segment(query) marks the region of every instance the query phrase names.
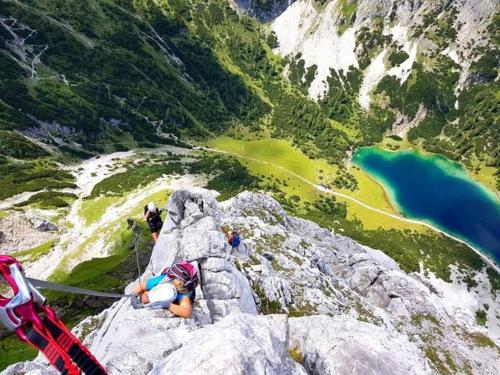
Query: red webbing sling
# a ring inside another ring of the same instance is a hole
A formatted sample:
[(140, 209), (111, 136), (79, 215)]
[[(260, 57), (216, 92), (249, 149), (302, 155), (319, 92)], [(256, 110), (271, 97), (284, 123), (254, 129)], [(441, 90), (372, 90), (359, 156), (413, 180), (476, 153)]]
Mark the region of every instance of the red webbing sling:
[(15, 295), (10, 299), (0, 295), (0, 320), (8, 330), (17, 334), (20, 339), (44, 354), (50, 363), (63, 374), (76, 375), (83, 373), (89, 375), (103, 375), (107, 374), (105, 369), (79, 340), (69, 331), (51, 308), (44, 305), (46, 299), (27, 281), (20, 265), (15, 258), (7, 256), (0, 256), (0, 274), (10, 285)]

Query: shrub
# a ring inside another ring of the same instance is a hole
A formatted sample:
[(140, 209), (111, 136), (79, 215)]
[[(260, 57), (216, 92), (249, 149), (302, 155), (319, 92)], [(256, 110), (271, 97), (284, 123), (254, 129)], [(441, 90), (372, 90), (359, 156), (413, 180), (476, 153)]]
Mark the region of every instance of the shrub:
[(399, 65), (405, 61), (409, 58), (409, 55), (404, 51), (394, 51), (389, 55), (388, 59), (392, 66), (396, 66)]

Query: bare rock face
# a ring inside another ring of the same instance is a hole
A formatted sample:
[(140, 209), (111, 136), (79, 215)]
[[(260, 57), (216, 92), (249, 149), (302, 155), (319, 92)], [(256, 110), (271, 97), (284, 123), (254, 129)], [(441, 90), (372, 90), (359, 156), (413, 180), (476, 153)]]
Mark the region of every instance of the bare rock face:
[(280, 14), (291, 4), (296, 0), (233, 0), (237, 7), (239, 9), (243, 11), (249, 15), (253, 16), (263, 21), (268, 21), (272, 20)]
[(221, 213), (217, 201), (209, 191), (204, 189), (180, 189), (171, 194), (166, 206), (167, 218), (161, 232), (160, 238), (155, 246), (147, 272), (158, 274), (167, 266), (179, 259), (197, 260), (202, 282), (202, 293), (207, 302), (207, 306), (211, 313), (211, 318), (215, 320), (233, 311), (240, 311), (256, 314), (257, 312), (250, 287), (246, 279), (228, 259), (230, 249), (225, 236), (220, 229), (221, 224), (220, 219)]
[[(143, 277), (157, 273), (177, 259), (184, 258), (190, 259), (204, 257), (198, 262), (202, 278), (201, 287), (197, 297), (192, 318), (186, 320), (175, 317), (167, 310), (133, 309), (127, 298), (117, 302), (98, 316), (85, 319), (75, 330), (78, 335), (85, 336), (85, 343), (111, 374), (156, 374), (185, 373), (236, 374), (305, 374), (303, 368), (288, 356), (288, 319), (286, 315), (268, 316), (257, 315), (257, 311), (248, 281), (229, 258), (227, 241), (220, 229), (220, 210), (217, 202), (209, 191), (203, 189), (181, 190), (174, 191), (167, 204), (168, 218), (153, 252), (150, 263)], [(33, 362), (22, 363), (11, 366), (1, 374), (48, 374), (56, 372), (43, 363), (40, 357)]]
[(50, 221), (39, 219), (35, 222), (31, 220), (32, 218), (16, 213), (0, 219), (0, 231), (3, 235), (0, 235), (0, 253), (8, 254), (14, 251), (29, 249), (40, 245), (50, 240), (54, 239), (57, 235), (54, 231), (58, 230), (58, 227)]
[[(287, 313), (293, 316), (321, 315), (338, 316), (349, 316), (359, 320), (372, 323), (388, 332), (396, 330), (406, 333), (409, 340), (424, 352), (435, 353), (433, 365), (446, 368), (453, 372), (453, 367), (468, 366), (474, 374), (494, 374), (500, 371), (500, 359), (495, 342), (497, 327), (495, 321), (488, 322), (488, 330), (476, 324), (474, 316), (475, 306), (499, 306), (500, 296), (491, 293), (488, 282), (475, 290), (468, 291), (460, 286), (447, 284), (449, 288), (459, 288), (467, 302), (461, 307), (456, 304), (449, 306), (449, 298), (438, 292), (422, 274), (408, 275), (400, 269), (396, 262), (380, 251), (362, 246), (351, 239), (328, 231), (309, 221), (288, 216), (273, 198), (245, 191), (223, 204), (223, 225), (237, 226), (244, 238), (246, 253), (236, 254), (239, 266), (250, 282), (260, 311), (267, 313)], [(477, 339), (486, 341), (489, 345), (477, 345)], [(490, 295), (492, 299), (482, 299), (485, 294)], [(328, 323), (323, 328), (328, 331)]]
[[(261, 1), (237, 0), (236, 4), (241, 10), (262, 20), (270, 21), (271, 29), (278, 36), (275, 51), (284, 57), (292, 58), (300, 54), (305, 69), (314, 68), (315, 75), (308, 90), (310, 97), (314, 99), (323, 97), (328, 88), (328, 84), (332, 69), (344, 75), (351, 69), (361, 68), (364, 72), (364, 79), (360, 91), (360, 105), (366, 109), (370, 102), (367, 96), (372, 88), (386, 75), (396, 76), (403, 82), (407, 79), (417, 55), (444, 54), (461, 66), (459, 85), (460, 90), (468, 83), (492, 78), (479, 77), (468, 69), (479, 57), (476, 52), (479, 49), (489, 49), (488, 40), (485, 36), (489, 23), (494, 22), (492, 17), (498, 4), (493, 0), (453, 0), (447, 1), (413, 0), (398, 1), (392, 0), (377, 1), (369, 0), (347, 1), (331, 0)], [(389, 38), (390, 42), (400, 46), (409, 56), (408, 60), (399, 66), (391, 69), (384, 67), (383, 61), (389, 55), (380, 35), (376, 41), (381, 48), (368, 66), (364, 66), (366, 58), (370, 53), (359, 41), (359, 35), (366, 30), (375, 30), (380, 27), (384, 38)], [(437, 45), (435, 39), (418, 30), (428, 28), (431, 19), (437, 19), (449, 23), (449, 27), (453, 32), (454, 37), (440, 36), (446, 39), (443, 45)], [(426, 113), (423, 108), (412, 121), (403, 121), (400, 127), (396, 126), (395, 133), (405, 134), (412, 126), (417, 126)]]
[(206, 327), (196, 331), (192, 336), (191, 340), (174, 352), (152, 369), (151, 374), (189, 373), (199, 374), (306, 374), (303, 368), (288, 356), (288, 318), (284, 315), (271, 315), (263, 316), (239, 314), (232, 314), (210, 327)]
[(342, 317), (313, 316), (309, 317), (295, 318), (290, 319), (290, 343), (292, 350), (302, 357), (302, 362), (307, 372), (311, 374), (413, 374), (432, 374), (433, 372), (422, 353), (414, 344), (410, 343), (407, 337), (395, 331), (391, 332), (372, 324), (357, 321), (349, 317)]
[(36, 230), (43, 232), (51, 232), (56, 231), (59, 229), (57, 225), (48, 220), (42, 219), (35, 217), (31, 217), (30, 220)]
[[(86, 318), (73, 330), (111, 374), (169, 374), (174, 373), (215, 374), (403, 374), (414, 375), (438, 373), (438, 368), (467, 368), (473, 374), (497, 374), (500, 370), (499, 348), (485, 335), (486, 330), (462, 321), (443, 307), (445, 303), (421, 278), (403, 273), (393, 260), (377, 250), (367, 248), (350, 239), (333, 233), (311, 222), (289, 216), (275, 200), (266, 195), (244, 192), (220, 205), (207, 189), (179, 189), (171, 195), (166, 206), (168, 216), (143, 278), (157, 274), (177, 259), (188, 258), (198, 265), (202, 277), (191, 319), (174, 317), (168, 310), (132, 309), (128, 299), (122, 299), (99, 315)], [(35, 361), (15, 364), (1, 374), (56, 374), (39, 356)], [(243, 238), (242, 245), (233, 255), (220, 228), (221, 224), (238, 228)], [(432, 354), (432, 362), (426, 357), (426, 352)]]

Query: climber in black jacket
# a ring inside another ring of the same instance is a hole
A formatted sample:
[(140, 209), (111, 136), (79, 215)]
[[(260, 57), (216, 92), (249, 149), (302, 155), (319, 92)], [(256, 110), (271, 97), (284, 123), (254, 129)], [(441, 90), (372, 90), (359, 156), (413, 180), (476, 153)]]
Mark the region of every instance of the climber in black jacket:
[(161, 230), (163, 223), (161, 218), (161, 214), (162, 210), (159, 210), (154, 202), (149, 202), (144, 208), (144, 215), (143, 219), (147, 222), (150, 228), (152, 237), (155, 242), (157, 241), (159, 235), (159, 231)]

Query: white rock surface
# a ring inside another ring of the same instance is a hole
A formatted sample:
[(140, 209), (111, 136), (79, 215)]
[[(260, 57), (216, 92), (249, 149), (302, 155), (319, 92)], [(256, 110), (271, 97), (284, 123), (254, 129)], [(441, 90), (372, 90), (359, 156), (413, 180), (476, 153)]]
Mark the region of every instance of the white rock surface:
[(51, 231), (40, 230), (39, 227), (48, 228), (45, 223), (49, 223), (51, 222), (39, 220), (35, 224), (25, 215), (18, 213), (13, 213), (1, 219), (0, 220), (0, 253), (7, 254), (19, 250), (26, 250), (40, 245), (48, 241), (55, 239), (58, 235), (53, 231), (58, 229), (51, 226)]
[[(287, 1), (277, 1), (267, 18), (272, 20), (271, 29), (276, 34), (279, 45), (276, 51), (283, 56), (295, 56), (300, 53), (306, 68), (317, 64), (317, 74), (309, 89), (309, 96), (314, 99), (321, 98), (328, 88), (327, 79), (330, 75), (330, 69), (346, 73), (350, 67), (358, 67), (356, 34), (363, 26), (371, 29), (377, 20), (383, 20), (384, 34), (390, 36), (410, 57), (400, 65), (387, 70), (376, 58), (380, 58), (384, 45), (379, 45), (378, 56), (372, 56), (372, 64), (365, 72), (364, 82), (359, 95), (360, 106), (368, 109), (370, 101), (368, 94), (385, 75), (392, 75), (397, 77), (403, 82), (407, 79), (418, 54), (438, 48), (433, 41), (426, 39), (424, 33), (417, 37), (412, 36), (417, 27), (424, 24), (426, 15), (430, 15), (435, 20), (441, 19), (453, 9), (457, 9), (457, 16), (452, 22), (452, 26), (457, 32), (457, 37), (440, 52), (448, 55), (462, 67), (458, 88), (463, 88), (468, 77), (470, 64), (479, 57), (472, 54), (476, 47), (486, 46), (488, 42), (485, 31), (498, 4), (496, 0), (453, 0), (446, 3), (427, 0), (407, 1), (388, 0), (376, 2), (372, 0), (359, 0), (355, 2), (355, 16), (350, 20), (345, 20), (341, 5), (347, 2), (339, 0), (329, 0), (323, 6), (312, 0), (298, 0), (293, 2)], [(252, 4), (248, 0), (235, 2), (248, 11)], [(347, 21), (349, 25), (341, 27), (341, 22)]]
[(409, 342), (408, 337), (395, 331), (388, 331), (373, 324), (361, 322), (349, 317), (310, 316), (312, 317), (290, 318), (290, 346), (301, 353), (303, 357), (303, 365), (308, 373), (320, 375), (333, 374), (404, 374), (421, 375), (434, 373), (422, 352), (414, 344)]
[(305, 62), (305, 69), (313, 65), (317, 65), (317, 73), (309, 89), (309, 95), (313, 98), (322, 97), (327, 86), (326, 81), (330, 74), (330, 69), (343, 70), (345, 74), (351, 66), (359, 67), (355, 53), (355, 29), (349, 28), (339, 35), (337, 23), (339, 17), (336, 2), (330, 2), (320, 13), (312, 0), (301, 0), (293, 3), (274, 21), (271, 28), (276, 33), (279, 43), (277, 50), (283, 56), (290, 55), (294, 56), (300, 52)]
[[(492, 294), (485, 275), (478, 279), (478, 286), (470, 290), (456, 279), (455, 287), (448, 283), (438, 283), (419, 275), (409, 275), (402, 271), (394, 261), (379, 251), (362, 246), (348, 238), (334, 234), (308, 221), (288, 216), (272, 198), (248, 192), (243, 192), (225, 204), (223, 211), (223, 224), (238, 227), (243, 235), (248, 254), (238, 255), (238, 261), (257, 295), (256, 299), (261, 311), (276, 312), (288, 312), (294, 316), (317, 314), (346, 315), (376, 324), (389, 331), (396, 329), (407, 334), (411, 341), (422, 350), (435, 350), (446, 368), (445, 352), (457, 366), (471, 366), (473, 373), (496, 374), (500, 369), (500, 356), (496, 347), (478, 347), (474, 338), (487, 336), (497, 341), (497, 320), (490, 315), (499, 310), (500, 302), (498, 295)], [(485, 304), (489, 306), (487, 330), (475, 323), (475, 311)], [(460, 299), (452, 297), (455, 289), (460, 290)]]
[[(97, 316), (87, 318), (76, 327), (75, 331), (111, 374), (169, 374), (173, 373), (220, 374), (420, 374), (437, 373), (436, 364), (454, 372), (449, 362), (458, 368), (468, 367), (473, 374), (496, 374), (500, 372), (500, 354), (495, 344), (477, 344), (489, 334), (486, 328), (477, 326), (472, 318), (464, 320), (464, 310), (477, 308), (472, 299), (487, 298), (489, 283), (480, 282), (473, 293), (460, 295), (466, 303), (460, 307), (460, 301), (451, 299), (445, 286), (420, 274), (406, 275), (392, 259), (379, 251), (361, 246), (351, 239), (332, 233), (311, 222), (289, 216), (275, 200), (265, 195), (243, 192), (220, 206), (208, 190), (196, 189), (178, 189), (172, 194), (166, 207), (169, 214), (144, 276), (155, 274), (177, 259), (205, 257), (198, 264), (202, 277), (202, 287), (197, 293), (193, 316), (186, 320), (175, 317), (166, 310), (133, 309), (125, 298)], [(36, 361), (12, 365), (1, 374), (54, 374), (39, 357)], [(232, 255), (220, 228), (221, 224), (238, 228), (243, 237), (241, 248)], [(490, 309), (497, 310), (498, 300), (489, 298)], [(429, 362), (424, 355), (433, 350), (435, 363)], [(301, 363), (293, 362), (290, 353)]]

